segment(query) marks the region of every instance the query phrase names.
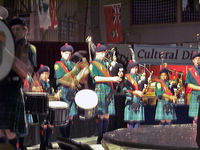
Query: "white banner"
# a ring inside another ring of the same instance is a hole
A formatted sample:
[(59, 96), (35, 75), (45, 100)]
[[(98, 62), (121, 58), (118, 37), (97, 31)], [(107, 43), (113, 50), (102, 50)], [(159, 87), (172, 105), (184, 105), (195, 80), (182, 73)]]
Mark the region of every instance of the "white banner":
[(194, 51), (197, 51), (197, 48), (181, 47), (174, 46), (150, 45), (136, 45), (135, 43), (134, 47), (135, 55), (137, 61), (140, 62), (148, 64), (156, 64), (160, 65), (162, 63), (162, 59), (161, 58), (163, 53), (163, 55), (164, 61), (168, 63), (168, 64), (177, 65), (192, 65), (192, 56)]
[[(163, 57), (165, 62), (172, 65), (191, 65), (193, 64), (191, 59), (194, 51), (197, 51), (197, 49), (193, 48), (177, 46), (156, 45), (155, 45), (142, 45), (136, 44), (132, 46), (133, 51), (134, 49), (135, 57), (136, 61), (141, 64), (162, 65), (161, 52), (163, 52)], [(124, 56), (127, 62), (131, 59), (131, 52), (129, 48), (127, 48), (131, 45), (127, 44), (108, 44), (106, 45), (108, 49), (114, 48), (117, 50), (118, 54)]]

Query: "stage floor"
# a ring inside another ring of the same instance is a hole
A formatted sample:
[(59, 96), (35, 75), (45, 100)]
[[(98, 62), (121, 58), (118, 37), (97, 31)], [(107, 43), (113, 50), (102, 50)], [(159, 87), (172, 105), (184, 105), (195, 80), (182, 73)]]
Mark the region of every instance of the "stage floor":
[[(77, 142), (80, 142), (84, 144), (88, 144), (89, 146), (95, 150), (122, 150), (120, 149), (127, 150), (148, 150), (145, 148), (140, 148), (136, 146), (137, 148), (123, 146), (116, 144), (110, 143), (106, 143), (110, 145), (108, 146), (107, 144), (106, 149), (104, 144), (104, 148), (102, 144), (96, 144), (96, 142), (97, 136), (93, 136), (89, 137), (73, 138), (71, 139)], [(182, 127), (183, 129), (187, 128), (193, 132), (197, 131), (196, 130), (196, 126), (194, 126), (191, 124), (176, 124), (171, 126), (163, 128), (163, 129), (167, 128), (171, 128), (172, 132), (175, 130), (172, 128)], [(39, 144), (32, 146), (26, 148), (29, 150), (39, 150)], [(137, 129), (139, 132), (139, 129), (142, 133), (146, 127), (147, 128), (152, 127), (150, 126), (152, 125), (144, 125), (140, 127), (142, 128)], [(53, 145), (54, 149), (52, 150), (60, 150), (59, 145), (55, 142), (53, 142)], [(119, 130), (127, 130), (126, 128), (122, 128), (109, 132), (105, 133), (108, 135), (113, 132), (115, 132)], [(144, 141), (154, 140), (150, 137), (145, 136), (144, 138), (143, 136)], [(189, 138), (191, 141), (191, 145), (195, 145), (194, 141), (193, 143), (193, 138), (195, 137), (186, 137)], [(177, 137), (172, 135), (170, 139), (170, 143), (172, 139), (173, 141), (177, 139)], [(160, 128), (159, 125), (156, 125), (152, 126), (154, 131), (156, 128)], [(184, 136), (191, 135), (185, 131), (184, 132), (186, 133), (183, 133)], [(176, 133), (174, 134), (180, 136), (180, 132)], [(124, 133), (120, 133), (120, 135), (126, 134)], [(182, 141), (184, 138), (185, 137), (182, 137)], [(133, 135), (133, 139), (131, 138), (133, 141), (134, 137)], [(167, 134), (170, 134), (168, 133), (164, 132)], [(167, 143), (163, 143), (161, 144), (165, 144)], [(178, 128), (180, 129), (178, 131), (182, 129)], [(146, 130), (145, 133), (147, 133)], [(177, 143), (179, 143), (178, 140)], [(150, 138), (149, 140), (147, 139)], [(142, 129), (143, 131), (141, 131)], [(194, 148), (195, 146), (192, 148)], [(149, 148), (147, 149), (149, 150)], [(164, 135), (163, 136), (164, 138)]]
[[(95, 150), (104, 150), (104, 149), (101, 144), (96, 144), (96, 141), (97, 137), (95, 136), (91, 136), (93, 137), (89, 137), (75, 138), (71, 139), (77, 142), (79, 142), (90, 145), (90, 147), (94, 149)], [(39, 144), (29, 147), (26, 148), (29, 150), (39, 150)], [(54, 149), (51, 150), (62, 150), (58, 147), (60, 146), (55, 142), (52, 142), (53, 146)]]

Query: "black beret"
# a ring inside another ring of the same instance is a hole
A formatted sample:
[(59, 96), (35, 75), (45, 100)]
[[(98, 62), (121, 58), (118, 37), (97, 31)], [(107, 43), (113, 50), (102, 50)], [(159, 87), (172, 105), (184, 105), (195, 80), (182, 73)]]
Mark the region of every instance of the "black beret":
[(193, 53), (192, 59), (194, 59), (196, 57), (200, 57), (200, 53), (197, 53), (195, 50)]
[(15, 25), (21, 25), (26, 26), (26, 24), (24, 20), (20, 18), (13, 18), (9, 23), (10, 27), (14, 26)]
[(128, 66), (128, 70), (129, 70), (134, 67), (137, 66), (139, 66), (138, 62), (130, 60)]
[(102, 44), (98, 43), (95, 49), (96, 52), (99, 52), (106, 51), (106, 46), (104, 45), (100, 45)]
[(39, 75), (40, 74), (44, 72), (50, 72), (50, 68), (49, 67), (44, 65), (40, 65), (40, 67), (38, 71)]
[(59, 49), (63, 52), (67, 52), (65, 51), (73, 52), (74, 50), (72, 46), (70, 45), (67, 44), (69, 43), (65, 43), (65, 45), (64, 45)]
[(162, 68), (159, 72), (159, 74), (166, 73), (168, 76), (169, 70), (166, 68)]

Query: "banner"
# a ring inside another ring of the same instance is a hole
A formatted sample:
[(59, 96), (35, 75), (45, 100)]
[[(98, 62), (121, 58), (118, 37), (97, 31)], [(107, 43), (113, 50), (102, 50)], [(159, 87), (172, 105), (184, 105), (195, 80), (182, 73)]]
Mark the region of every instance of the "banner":
[(104, 6), (105, 24), (106, 22), (107, 37), (107, 41), (110, 43), (118, 43), (122, 42), (123, 38), (122, 37), (121, 26), (120, 17), (121, 7), (121, 3), (117, 4), (107, 5)]
[(41, 29), (45, 29), (45, 30), (50, 28), (54, 28), (57, 27), (56, 10), (56, 4), (55, 0), (39, 0), (37, 1), (38, 11), (39, 21), (40, 27)]
[(57, 23), (56, 10), (56, 1), (54, 0), (50, 0), (50, 7), (49, 5), (50, 9), (50, 12), (51, 26), (50, 28), (57, 28), (58, 22)]

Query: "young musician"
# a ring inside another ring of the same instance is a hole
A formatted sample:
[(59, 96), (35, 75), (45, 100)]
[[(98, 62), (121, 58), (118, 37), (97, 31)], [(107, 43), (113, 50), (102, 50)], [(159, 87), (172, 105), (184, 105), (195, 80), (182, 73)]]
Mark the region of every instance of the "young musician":
[(164, 68), (159, 71), (160, 76), (160, 80), (157, 81), (155, 87), (155, 93), (158, 101), (157, 104), (156, 109), (155, 120), (156, 120), (160, 121), (160, 125), (164, 125), (166, 124), (171, 125), (171, 121), (174, 120), (176, 120), (176, 115), (173, 102), (174, 103), (177, 99), (177, 97), (173, 95), (169, 88), (169, 84), (168, 79), (169, 79), (168, 74), (168, 69), (166, 68)]
[[(26, 77), (29, 72), (31, 74), (36, 66), (36, 48), (27, 41), (26, 37), (28, 29), (25, 23), (22, 19), (18, 18), (13, 18), (9, 23), (10, 27), (15, 39), (15, 61), (12, 69), (9, 74), (0, 84), (0, 100), (1, 98), (0, 106), (3, 108), (0, 108), (0, 129), (6, 129), (4, 130), (0, 130), (0, 142), (3, 138), (2, 139), (4, 133), (15, 149), (21, 148), (22, 150), (27, 148), (23, 144), (24, 138), (27, 134), (27, 124), (25, 114), (24, 100), (23, 98), (22, 89), (23, 81)], [(19, 65), (18, 61), (23, 62)]]
[(98, 96), (97, 115), (98, 113), (97, 129), (98, 133), (97, 144), (100, 144), (103, 137), (103, 135), (108, 129), (109, 119), (109, 115), (114, 115), (115, 113), (114, 99), (113, 90), (113, 83), (119, 83), (121, 80), (121, 78), (117, 76), (111, 77), (109, 71), (110, 62), (105, 62), (106, 48), (104, 45), (98, 44), (95, 50), (96, 51), (95, 54), (96, 55), (94, 61), (91, 62), (90, 67), (90, 73), (92, 78), (95, 85), (95, 92), (96, 92)]
[[(68, 139), (72, 138), (71, 137), (71, 130), (72, 126), (73, 116), (77, 114), (77, 110), (74, 99), (76, 92), (75, 87), (78, 82), (75, 76), (73, 75), (79, 72), (79, 69), (74, 66), (76, 65), (74, 62), (70, 61), (71, 54), (72, 54), (74, 50), (72, 46), (67, 43), (60, 48), (61, 54), (61, 60), (56, 62), (54, 66), (56, 82), (58, 90), (61, 90), (61, 100), (69, 104), (70, 108), (69, 117), (69, 122), (67, 125), (60, 127), (62, 136)], [(70, 74), (67, 78), (67, 80), (64, 80), (64, 76)], [(72, 71), (73, 69), (73, 73), (68, 73)]]
[[(51, 137), (53, 133), (53, 130), (54, 126), (50, 124), (48, 119), (47, 115), (41, 115), (39, 116), (40, 128), (40, 142), (41, 142), (40, 146), (40, 150), (44, 150), (48, 148), (50, 149), (54, 148), (53, 147), (51, 143)], [(41, 85), (43, 92), (45, 92), (49, 94), (52, 94), (51, 87), (49, 82), (50, 68), (48, 66), (42, 65), (41, 65), (38, 71), (39, 77), (39, 81)]]
[(139, 77), (137, 73), (138, 73), (138, 68), (139, 64), (135, 61), (133, 61), (131, 60), (128, 65), (128, 71), (131, 73), (126, 74), (125, 77), (124, 86), (123, 90), (126, 94), (125, 108), (124, 113), (124, 121), (127, 122), (127, 128), (138, 128), (140, 124), (141, 121), (142, 123), (145, 119), (144, 112), (144, 108), (143, 103), (141, 99), (143, 95), (143, 91), (139, 90), (138, 80), (139, 82)]
[(187, 71), (187, 75), (185, 83), (188, 87), (188, 88), (192, 89), (192, 91), (189, 106), (189, 117), (192, 117), (193, 119), (193, 125), (195, 125), (197, 124), (198, 112), (199, 108), (199, 104), (200, 96), (199, 98), (200, 92), (200, 53), (193, 54), (192, 61), (194, 65), (192, 68)]

